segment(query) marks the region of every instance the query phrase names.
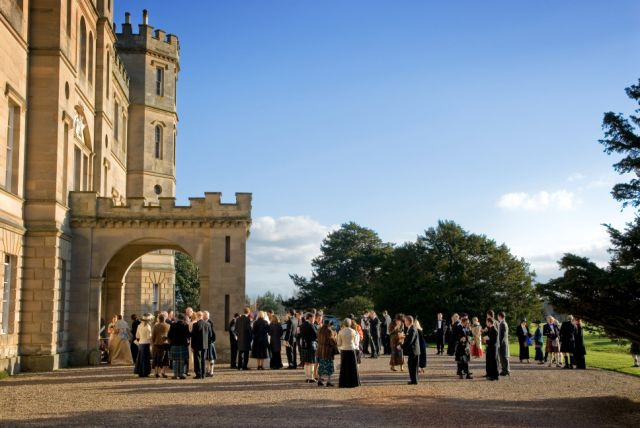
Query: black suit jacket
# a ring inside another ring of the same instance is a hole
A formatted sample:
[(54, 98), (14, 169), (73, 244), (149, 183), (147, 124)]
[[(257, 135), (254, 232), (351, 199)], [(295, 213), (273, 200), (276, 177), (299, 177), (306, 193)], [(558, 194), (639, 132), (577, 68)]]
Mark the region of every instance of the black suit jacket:
[(212, 335), (210, 324), (206, 321), (200, 320), (192, 325), (191, 338), (191, 347), (195, 350), (199, 350), (208, 349), (210, 339)]
[(411, 356), (420, 356), (420, 344), (418, 338), (418, 333), (416, 328), (412, 325), (407, 331), (404, 342), (403, 346), (403, 350), (406, 355)]
[(441, 320), (441, 325), (439, 329), (438, 326), (438, 320), (436, 320), (436, 322), (434, 326), (434, 331), (436, 334), (436, 336), (440, 336), (444, 337), (446, 333), (447, 329), (447, 324), (445, 320)]
[(238, 343), (238, 351), (248, 351), (251, 349), (252, 335), (252, 331), (251, 322), (248, 316), (243, 314), (236, 320), (235, 327)]

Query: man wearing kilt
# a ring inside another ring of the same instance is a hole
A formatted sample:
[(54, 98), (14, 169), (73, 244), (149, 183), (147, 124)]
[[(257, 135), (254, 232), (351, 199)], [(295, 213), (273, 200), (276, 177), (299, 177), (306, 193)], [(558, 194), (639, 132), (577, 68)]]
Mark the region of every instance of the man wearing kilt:
[(172, 361), (174, 375), (171, 379), (186, 379), (184, 368), (185, 364), (188, 359), (188, 349), (190, 333), (188, 326), (185, 322), (185, 316), (182, 314), (178, 314), (177, 321), (171, 324), (168, 335), (170, 346), (170, 357)]

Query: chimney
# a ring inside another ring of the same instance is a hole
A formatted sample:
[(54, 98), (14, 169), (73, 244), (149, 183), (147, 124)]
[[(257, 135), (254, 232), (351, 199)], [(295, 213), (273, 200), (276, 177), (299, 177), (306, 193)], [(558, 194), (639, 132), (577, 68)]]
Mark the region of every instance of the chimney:
[(143, 11), (143, 25), (148, 25), (148, 12), (145, 8)]
[(125, 15), (125, 24), (130, 24), (130, 18), (131, 14), (128, 12), (126, 12)]

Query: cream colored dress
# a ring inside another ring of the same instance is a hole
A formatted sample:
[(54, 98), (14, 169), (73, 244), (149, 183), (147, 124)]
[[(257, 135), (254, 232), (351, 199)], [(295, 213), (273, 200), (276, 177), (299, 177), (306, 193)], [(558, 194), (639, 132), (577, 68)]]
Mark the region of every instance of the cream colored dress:
[(110, 365), (132, 365), (133, 361), (130, 347), (129, 336), (129, 331), (128, 324), (123, 320), (119, 320), (112, 329), (109, 342), (109, 349)]

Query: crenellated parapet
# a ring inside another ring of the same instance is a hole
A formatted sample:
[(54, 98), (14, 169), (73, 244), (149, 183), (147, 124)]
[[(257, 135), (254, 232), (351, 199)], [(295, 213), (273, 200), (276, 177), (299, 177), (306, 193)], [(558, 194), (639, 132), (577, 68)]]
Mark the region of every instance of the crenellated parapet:
[(138, 33), (134, 33), (130, 21), (130, 15), (127, 11), (125, 15), (125, 22), (122, 26), (122, 33), (116, 33), (117, 41), (116, 45), (118, 50), (127, 51), (146, 51), (162, 57), (176, 63), (179, 62), (179, 42), (177, 36), (172, 34), (167, 34), (164, 30), (156, 29), (148, 24), (148, 13), (145, 9), (143, 12), (143, 23), (138, 25), (139, 29)]
[(116, 79), (125, 92), (125, 94), (128, 98), (128, 94), (130, 82), (130, 78), (127, 71), (126, 67), (124, 63), (116, 51), (114, 51), (113, 56), (114, 59), (113, 64), (113, 72)]
[(190, 198), (190, 206), (177, 206), (174, 197), (159, 198), (159, 204), (148, 204), (144, 198), (127, 198), (125, 205), (116, 205), (112, 198), (100, 197), (94, 192), (83, 192), (75, 191), (70, 193), (71, 227), (117, 227), (121, 228), (134, 227), (163, 228), (174, 227), (244, 227), (248, 230), (251, 223), (251, 193), (236, 193), (236, 203), (221, 203), (221, 192), (206, 192), (204, 198)]

